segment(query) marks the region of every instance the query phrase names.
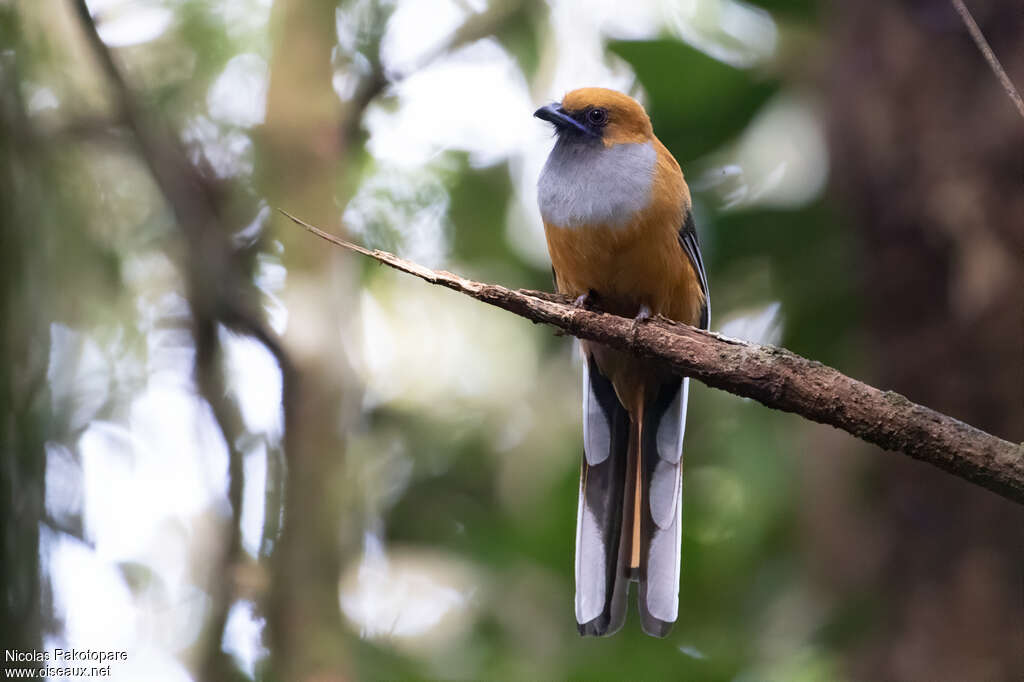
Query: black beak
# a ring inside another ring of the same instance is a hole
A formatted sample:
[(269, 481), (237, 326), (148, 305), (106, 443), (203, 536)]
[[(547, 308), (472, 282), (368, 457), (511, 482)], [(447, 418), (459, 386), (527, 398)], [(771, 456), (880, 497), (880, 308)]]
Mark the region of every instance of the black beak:
[(581, 133), (592, 137), (594, 133), (566, 113), (557, 102), (540, 108), (534, 112), (534, 116), (538, 118), (549, 122), (553, 124), (559, 132), (569, 130)]

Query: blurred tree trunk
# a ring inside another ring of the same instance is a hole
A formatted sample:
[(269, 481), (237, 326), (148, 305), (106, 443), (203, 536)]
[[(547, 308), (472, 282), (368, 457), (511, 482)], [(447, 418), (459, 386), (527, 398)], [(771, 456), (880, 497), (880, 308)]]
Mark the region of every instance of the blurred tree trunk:
[[(831, 23), (832, 62), (827, 75), (835, 188), (860, 230), (864, 249), (860, 277), (864, 293), (870, 381), (1012, 441), (1024, 441), (1024, 350), (1021, 333), (1024, 301), (1024, 125), (947, 0), (894, 3), (876, 1), (836, 4)], [(1024, 509), (934, 469), (905, 459), (879, 456), (866, 463), (871, 499), (853, 500), (818, 530), (833, 535), (827, 563), (845, 563), (830, 579), (837, 595), (858, 587), (879, 601), (884, 626), (873, 629), (850, 663), (855, 679), (1024, 679), (1024, 600), (1021, 571), (1024, 566)], [(969, 6), (1017, 86), (1024, 80), (1024, 12), (1016, 2), (972, 2)]]
[[(297, 385), (285, 391), (287, 473), (285, 477), (283, 533), (274, 551), (274, 572), (269, 623), (275, 668), (281, 680), (335, 680), (352, 675), (340, 613), (338, 583), (343, 561), (358, 554), (361, 527), (344, 473), (344, 435), (359, 397), (352, 395), (342, 332), (354, 306), (354, 282), (336, 254), (287, 221), (277, 220), (277, 236), (283, 244), (288, 281), (284, 294), (290, 317), (283, 342), (295, 364)], [(332, 87), (332, 50), (337, 43), (335, 23), (336, 2), (321, 0), (277, 0), (272, 17), (275, 35), (265, 122), (260, 132), (260, 188), (271, 204), (338, 227), (341, 212), (335, 193), (348, 149), (346, 111)]]
[[(41, 227), (24, 208), (33, 204), (23, 196), (36, 197), (33, 174), (25, 168), (32, 163), (29, 131), (22, 102), (14, 53), (0, 49), (0, 150), (0, 370), (0, 585), (3, 591), (0, 609), (0, 641), (5, 649), (38, 650), (42, 647), (40, 552), (40, 523), (44, 516), (45, 488), (45, 457), (44, 444), (48, 414), (46, 399), (47, 330), (42, 302), (48, 279), (45, 274)], [(14, 25), (14, 16), (2, 16), (4, 29)], [(0, 33), (0, 46), (8, 46), (12, 36)]]

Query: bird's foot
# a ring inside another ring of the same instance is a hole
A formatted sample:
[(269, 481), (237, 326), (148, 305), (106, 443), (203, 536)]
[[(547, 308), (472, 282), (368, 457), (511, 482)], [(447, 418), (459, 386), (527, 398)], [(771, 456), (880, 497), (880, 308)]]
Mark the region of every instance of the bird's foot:
[(577, 308), (590, 308), (596, 303), (598, 296), (594, 290), (590, 289), (576, 298), (573, 303), (573, 306)]
[(639, 309), (633, 320), (632, 331), (632, 337), (634, 344), (635, 342), (641, 325), (649, 321), (652, 317), (652, 311), (646, 304), (642, 304)]

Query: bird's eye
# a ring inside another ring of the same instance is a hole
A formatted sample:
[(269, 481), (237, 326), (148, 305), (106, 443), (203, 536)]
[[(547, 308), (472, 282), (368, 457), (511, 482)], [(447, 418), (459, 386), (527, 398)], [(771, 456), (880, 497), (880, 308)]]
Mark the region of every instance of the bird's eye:
[(608, 119), (608, 114), (606, 109), (602, 108), (595, 108), (587, 111), (587, 121), (590, 125), (597, 126), (602, 126), (606, 124)]

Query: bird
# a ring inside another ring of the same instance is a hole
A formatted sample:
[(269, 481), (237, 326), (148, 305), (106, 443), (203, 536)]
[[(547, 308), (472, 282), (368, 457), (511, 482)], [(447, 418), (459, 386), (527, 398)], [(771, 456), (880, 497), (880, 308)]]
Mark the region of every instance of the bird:
[[(554, 126), (555, 142), (538, 179), (538, 201), (557, 292), (571, 296), (575, 304), (630, 318), (642, 325), (655, 314), (707, 330), (711, 319), (708, 283), (693, 217), (691, 196), (678, 162), (654, 134), (650, 118), (639, 101), (615, 90), (591, 87), (569, 91), (561, 101), (536, 109), (534, 116)], [(638, 583), (637, 600), (642, 630), (653, 637), (667, 637), (678, 616), (680, 583), (683, 443), (689, 382), (658, 363), (585, 340), (581, 341), (583, 386), (582, 401), (583, 443), (577, 521), (575, 565), (575, 616), (582, 636), (610, 636), (624, 625), (630, 582)]]

